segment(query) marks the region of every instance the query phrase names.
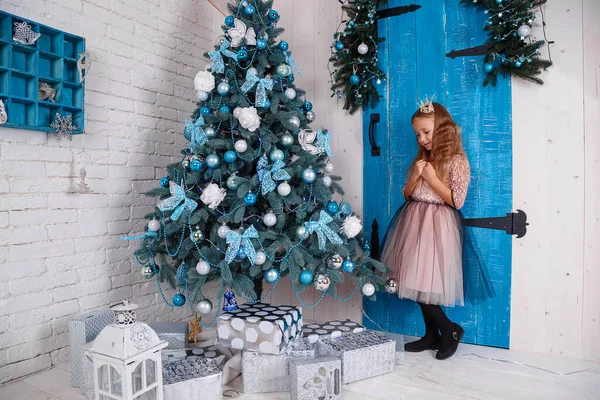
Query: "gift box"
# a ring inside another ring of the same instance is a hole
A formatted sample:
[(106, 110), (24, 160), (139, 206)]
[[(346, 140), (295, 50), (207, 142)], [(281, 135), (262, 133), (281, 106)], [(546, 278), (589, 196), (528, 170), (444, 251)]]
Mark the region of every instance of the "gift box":
[(188, 322), (155, 322), (153, 323), (148, 323), (149, 327), (153, 329), (157, 334), (160, 340), (168, 341), (169, 345), (165, 349), (184, 349), (187, 345)]
[(163, 391), (165, 400), (175, 400), (200, 398), (203, 400), (221, 400), (223, 396), (223, 376), (221, 371), (213, 360), (204, 357), (192, 356), (184, 360), (169, 363), (163, 366)]
[(394, 340), (395, 340), (396, 344), (395, 355), (395, 364), (398, 365), (404, 365), (405, 356), (404, 347), (404, 340), (403, 335), (399, 334), (392, 333), (386, 332), (385, 335)]
[(289, 379), (289, 360), (292, 358), (304, 357), (305, 358), (314, 358), (315, 352), (312, 344), (305, 338), (298, 338), (292, 342), (281, 354), (277, 355), (262, 353), (249, 350), (244, 350), (242, 353), (241, 365), (242, 373), (243, 393), (249, 393), (287, 392), (290, 390)]
[(367, 328), (359, 324), (348, 319), (344, 320), (339, 320), (322, 323), (312, 323), (303, 327), (303, 336), (307, 337), (311, 337), (311, 340), (315, 340), (316, 337), (327, 337), (327, 336), (335, 338), (348, 333), (358, 333), (363, 331)]
[(114, 313), (109, 310), (99, 310), (76, 316), (69, 321), (69, 354), (71, 366), (71, 383), (73, 387), (81, 388), (85, 386), (85, 378), (83, 369), (84, 363), (83, 351), (82, 347), (95, 339), (102, 329), (114, 321)]
[(303, 325), (301, 308), (292, 306), (275, 306), (259, 303), (240, 305), (238, 310), (221, 314), (217, 331), (217, 345), (238, 349), (252, 350), (270, 354), (280, 354), (290, 341), (301, 335)]
[(172, 362), (184, 360), (191, 357), (196, 357), (200, 356), (206, 358), (215, 360), (217, 365), (221, 366), (225, 360), (226, 356), (217, 346), (211, 345), (212, 346), (201, 347), (170, 350), (163, 350), (162, 355), (162, 360), (163, 364), (172, 363)]
[(292, 400), (312, 400), (319, 399), (336, 400), (341, 399), (341, 378), (342, 364), (340, 358), (330, 357), (311, 359), (304, 358), (294, 359), (290, 359), (290, 388)]
[(396, 358), (396, 344), (394, 340), (379, 332), (373, 331), (366, 331), (358, 333), (353, 333), (335, 338), (327, 338), (323, 339), (318, 342), (317, 350), (318, 356), (331, 356), (340, 358), (342, 362), (342, 382), (345, 384), (393, 372)]

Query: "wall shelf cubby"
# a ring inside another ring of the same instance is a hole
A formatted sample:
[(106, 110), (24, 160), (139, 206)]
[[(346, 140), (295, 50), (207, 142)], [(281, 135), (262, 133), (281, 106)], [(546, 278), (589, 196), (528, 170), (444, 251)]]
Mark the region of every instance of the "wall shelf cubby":
[[(72, 123), (78, 128), (71, 133), (84, 133), (84, 108), (85, 76), (81, 81), (77, 63), (81, 53), (85, 53), (85, 39), (11, 14), (0, 11), (0, 99), (4, 104), (9, 120), (0, 126), (49, 132), (56, 130), (50, 126), (54, 122), (57, 113), (65, 117), (72, 116)], [(22, 25), (23, 21), (30, 25), (32, 31), (40, 35), (32, 45), (23, 44), (13, 40), (16, 27), (15, 23)], [(49, 87), (55, 91), (53, 98), (40, 95), (45, 91), (37, 91), (41, 87)]]

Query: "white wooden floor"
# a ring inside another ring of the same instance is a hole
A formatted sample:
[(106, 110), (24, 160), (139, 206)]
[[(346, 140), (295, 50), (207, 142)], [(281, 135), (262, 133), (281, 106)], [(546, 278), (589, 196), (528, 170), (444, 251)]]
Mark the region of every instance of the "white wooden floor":
[[(397, 366), (394, 373), (348, 385), (343, 390), (343, 400), (406, 399), (413, 400), (440, 399), (541, 399), (600, 400), (600, 363), (474, 346), (461, 345), (456, 355), (447, 361), (437, 361), (432, 352), (407, 354), (405, 366)], [(0, 400), (83, 400), (78, 390), (70, 386), (69, 365), (65, 364), (0, 388)], [(289, 393), (240, 395), (240, 400), (289, 400)], [(237, 377), (228, 388), (240, 390), (241, 378)]]

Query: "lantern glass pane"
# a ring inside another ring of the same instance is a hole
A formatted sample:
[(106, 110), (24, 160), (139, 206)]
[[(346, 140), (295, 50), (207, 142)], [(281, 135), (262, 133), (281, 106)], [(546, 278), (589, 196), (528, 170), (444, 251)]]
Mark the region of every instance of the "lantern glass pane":
[(111, 382), (111, 393), (117, 395), (121, 396), (122, 394), (122, 387), (121, 376), (117, 370), (111, 366), (110, 370)]
[(141, 361), (132, 373), (133, 394), (143, 389), (142, 384), (142, 367), (143, 363)]
[(156, 382), (156, 362), (153, 360), (149, 359), (145, 361), (146, 377), (146, 385), (148, 386)]
[(105, 391), (108, 391), (109, 387), (108, 368), (108, 364), (107, 366), (106, 364), (101, 366), (98, 370), (98, 388)]
[(157, 398), (157, 387), (155, 387), (150, 390), (146, 392), (145, 392), (138, 397), (133, 398), (136, 400), (156, 400)]

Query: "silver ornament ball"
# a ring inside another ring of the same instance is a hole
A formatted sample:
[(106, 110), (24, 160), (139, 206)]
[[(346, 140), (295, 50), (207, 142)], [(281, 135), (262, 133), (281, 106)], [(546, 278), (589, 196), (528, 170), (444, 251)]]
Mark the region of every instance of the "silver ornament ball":
[(521, 25), (518, 29), (517, 31), (519, 36), (524, 38), (525, 37), (529, 36), (530, 32), (530, 27), (527, 25)]
[(204, 101), (208, 100), (209, 94), (207, 92), (203, 91), (199, 91), (198, 90), (197, 95), (198, 100), (203, 101)]
[(157, 232), (160, 228), (160, 223), (158, 220), (154, 219), (153, 219), (148, 222), (148, 229), (153, 232)]
[(200, 260), (197, 264), (196, 267), (196, 271), (201, 275), (207, 275), (210, 271), (211, 268), (209, 263), (208, 262), (204, 260)]
[(358, 51), (361, 55), (365, 55), (368, 51), (369, 50), (368, 46), (364, 43), (361, 43), (358, 47)]
[(284, 183), (279, 184), (278, 189), (277, 187), (278, 193), (282, 196), (288, 196), (291, 192), (291, 186), (286, 182), (282, 182)]
[(296, 90), (292, 88), (287, 88), (284, 93), (285, 93), (285, 95), (288, 99), (293, 100), (296, 96)]
[(320, 274), (315, 277), (313, 285), (314, 284), (314, 289), (321, 291), (325, 291), (329, 288), (331, 281), (329, 277), (326, 275)]
[(332, 163), (328, 162), (328, 164), (327, 162), (324, 168), (324, 171), (327, 173), (332, 173), (334, 170), (334, 165)]
[(277, 223), (277, 219), (275, 214), (272, 212), (267, 212), (263, 217), (263, 221), (265, 225), (269, 227), (273, 226)]
[(373, 295), (375, 292), (375, 288), (373, 284), (369, 282), (362, 286), (362, 293), (366, 296), (368, 297)]
[(294, 127), (296, 129), (298, 129), (300, 126), (300, 120), (297, 116), (293, 116), (289, 118), (288, 123)]
[(246, 151), (248, 147), (247, 142), (244, 140), (239, 140), (235, 142), (234, 147), (237, 152), (242, 153)]
[(199, 242), (203, 240), (204, 236), (202, 231), (198, 229), (197, 229), (191, 233), (190, 238), (194, 243), (195, 243)]
[(143, 278), (149, 279), (153, 277), (154, 276), (154, 272), (152, 268), (149, 266), (143, 266), (141, 270), (141, 274)]
[(275, 268), (271, 268), (264, 272), (264, 278), (267, 283), (275, 283), (279, 278), (279, 270)]
[(307, 231), (304, 225), (297, 227), (295, 233), (297, 238), (301, 240), (305, 238)]
[(316, 118), (316, 117), (313, 111), (310, 111), (306, 113), (307, 120), (310, 122), (313, 122)]
[(199, 301), (196, 308), (199, 314), (203, 315), (207, 315), (211, 313), (213, 308), (213, 305), (211, 301), (207, 299), (204, 299)]
[(225, 239), (227, 235), (227, 234), (231, 229), (226, 225), (221, 225), (223, 226), (219, 227), (217, 233), (219, 237)]
[(302, 178), (305, 182), (310, 183), (314, 182), (316, 178), (316, 173), (313, 169), (309, 168), (308, 168), (303, 171)]
[(385, 281), (385, 289), (387, 293), (393, 294), (397, 292), (398, 291), (398, 287), (397, 282), (395, 279), (391, 278)]
[(327, 260), (328, 267), (334, 269), (340, 269), (343, 263), (343, 258), (338, 254), (336, 254), (332, 256)]
[(291, 74), (291, 68), (286, 64), (281, 64), (277, 66), (276, 70), (276, 74), (281, 77), (285, 77)]
[(293, 145), (294, 143), (294, 138), (292, 135), (285, 133), (287, 134), (282, 135), (281, 139), (281, 143), (285, 146), (288, 147)]
[(323, 183), (326, 187), (330, 187), (332, 183), (332, 178), (328, 176), (324, 176), (323, 179)]
[(214, 128), (209, 126), (209, 127), (204, 128), (204, 130), (205, 134), (209, 137), (213, 137), (216, 133), (215, 129)]
[(266, 261), (266, 254), (262, 251), (260, 250), (256, 252), (255, 261), (253, 262), (257, 265), (261, 265), (265, 263)]

